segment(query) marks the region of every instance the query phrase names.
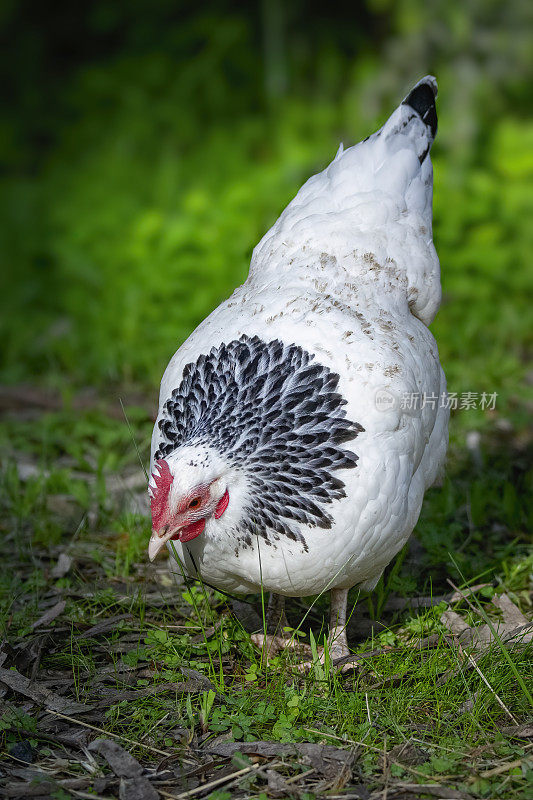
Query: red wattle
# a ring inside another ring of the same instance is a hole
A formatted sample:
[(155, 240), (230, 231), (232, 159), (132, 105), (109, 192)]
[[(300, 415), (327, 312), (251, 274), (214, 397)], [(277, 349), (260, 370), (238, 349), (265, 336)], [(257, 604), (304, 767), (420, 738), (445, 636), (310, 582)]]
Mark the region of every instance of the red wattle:
[(229, 494), (227, 488), (224, 494), (217, 505), (214, 514), (215, 519), (219, 519), (228, 507), (229, 501)]
[(181, 529), (179, 533), (179, 538), (180, 542), (186, 542), (191, 540), (195, 538), (200, 535), (203, 531), (205, 527), (206, 521), (205, 519), (201, 519), (197, 521), (188, 525)]
[[(175, 539), (179, 539), (180, 542), (187, 542), (199, 536), (205, 530), (206, 520), (204, 518), (185, 526), (170, 538)], [(229, 494), (227, 488), (224, 494), (218, 503), (213, 516), (217, 519), (219, 519), (227, 508), (229, 503)]]

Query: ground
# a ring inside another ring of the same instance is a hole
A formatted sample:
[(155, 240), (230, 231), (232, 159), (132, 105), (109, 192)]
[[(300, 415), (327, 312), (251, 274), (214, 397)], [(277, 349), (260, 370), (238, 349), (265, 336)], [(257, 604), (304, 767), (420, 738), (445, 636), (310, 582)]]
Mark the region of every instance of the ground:
[[(530, 518), (525, 503), (531, 478), (528, 433), (489, 408), (472, 431), (467, 409), (452, 414), (452, 442), (445, 484), (429, 491), (415, 536), (370, 596), (352, 591), (348, 638), (355, 657), (348, 673), (327, 662), (302, 675), (295, 667), (296, 651), (267, 661), (251, 642), (249, 633), (263, 629), (264, 597), (230, 598), (198, 583), (177, 586), (170, 578), (165, 557), (150, 565), (145, 554), (149, 535), (144, 473), (139, 463), (147, 463), (153, 406), (143, 393), (130, 388), (108, 393), (53, 391), (28, 385), (1, 389), (2, 499), (2, 584), (0, 672), (1, 793), (6, 797), (101, 798), (285, 797), (406, 798), (526, 797), (533, 774), (531, 672), (531, 558), (527, 551)], [(315, 648), (322, 643), (327, 607), (325, 597), (289, 601), (288, 618), (296, 636)]]

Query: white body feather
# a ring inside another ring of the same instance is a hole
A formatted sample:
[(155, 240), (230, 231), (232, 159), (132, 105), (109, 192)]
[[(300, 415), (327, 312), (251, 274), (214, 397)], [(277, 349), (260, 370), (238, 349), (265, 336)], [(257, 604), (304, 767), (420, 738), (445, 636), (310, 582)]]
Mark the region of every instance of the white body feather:
[[(301, 525), (309, 551), (285, 537), (269, 548), (259, 536), (250, 548), (236, 552), (234, 532), (248, 490), (241, 477), (230, 485), (230, 505), (221, 520), (208, 520), (204, 533), (184, 546), (172, 542), (190, 574), (195, 577), (194, 563), (205, 580), (225, 590), (239, 592), (257, 591), (261, 581), (265, 589), (288, 595), (311, 595), (333, 587), (374, 586), (386, 565), (405, 544), (417, 521), (425, 492), (442, 470), (447, 445), (448, 411), (442, 400), (446, 387), (435, 341), (428, 328), (441, 302), (439, 263), (432, 240), (432, 169), (429, 155), (419, 163), (430, 142), (427, 126), (406, 106), (401, 104), (378, 134), (338, 154), (327, 168), (307, 181), (254, 251), (248, 279), (197, 328), (170, 361), (161, 384), (160, 411), (181, 378), (184, 366), (217, 345), (247, 335), (299, 345), (340, 376), (339, 390), (347, 401), (346, 416), (365, 428), (347, 447), (360, 457), (356, 467), (337, 472), (346, 485), (346, 497), (330, 506), (334, 524), (329, 530)], [(423, 408), (402, 408), (402, 401), (412, 395), (429, 398)], [(155, 425), (151, 459), (157, 449), (158, 431)], [(392, 399), (384, 409), (378, 399)]]

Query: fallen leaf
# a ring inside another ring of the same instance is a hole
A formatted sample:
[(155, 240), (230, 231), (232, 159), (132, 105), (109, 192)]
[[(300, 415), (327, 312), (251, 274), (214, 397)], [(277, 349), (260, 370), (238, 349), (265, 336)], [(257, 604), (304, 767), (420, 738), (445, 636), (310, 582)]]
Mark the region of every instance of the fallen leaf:
[(399, 763), (414, 766), (422, 764), (426, 762), (430, 759), (430, 755), (423, 749), (412, 742), (407, 741), (395, 746), (386, 754), (388, 758)]
[(210, 690), (217, 691), (215, 686), (207, 677), (197, 670), (191, 668), (180, 666), (179, 668), (182, 673), (187, 677), (192, 680), (193, 678), (202, 691), (206, 691)]
[(30, 681), (34, 680), (39, 669), (42, 653), (49, 644), (51, 640), (51, 634), (48, 632), (41, 632), (32, 637), (25, 638), (15, 646), (11, 661), (12, 665), (16, 667), (22, 674), (28, 674)]
[(528, 625), (529, 621), (516, 605), (511, 600), (507, 594), (503, 593), (502, 595), (493, 595), (491, 602), (501, 611), (505, 625), (511, 628), (517, 628), (521, 626)]
[(79, 634), (75, 637), (77, 640), (92, 637), (96, 637), (102, 633), (115, 628), (117, 623), (123, 620), (132, 618), (132, 614), (128, 613), (124, 613), (110, 617), (91, 627), (82, 633)]
[(326, 793), (340, 794), (348, 784), (352, 777), (352, 769), (346, 764), (340, 765), (331, 763), (331, 767), (328, 771), (328, 777), (316, 785), (314, 791), (319, 796)]
[(142, 774), (143, 768), (137, 760), (127, 751), (115, 742), (104, 738), (100, 738), (90, 743), (88, 747), (89, 751), (98, 753), (104, 757), (116, 776), (129, 778), (136, 777)]
[(299, 653), (302, 658), (312, 659), (312, 652), (310, 646), (296, 638), (287, 638), (284, 636), (273, 635), (267, 634), (265, 638), (264, 633), (255, 633), (250, 636), (252, 643), (260, 650), (264, 650), (268, 660), (273, 658), (281, 652), (289, 650)]
[[(110, 693), (96, 703), (95, 708), (106, 708), (119, 702), (136, 700), (142, 697), (147, 697), (158, 696), (165, 693), (197, 693), (205, 691), (205, 687), (203, 683), (191, 679), (183, 682), (171, 682), (156, 684), (151, 686), (126, 690)], [(221, 698), (218, 694), (216, 695)]]
[(60, 696), (42, 686), (36, 682), (32, 682), (16, 670), (0, 667), (0, 681), (10, 688), (11, 690), (30, 698), (37, 703), (54, 711), (67, 714), (80, 713), (87, 712), (91, 710), (90, 706)]
[(507, 736), (514, 738), (533, 738), (533, 725), (531, 722), (529, 723), (522, 724), (501, 728), (501, 732)]
[(312, 743), (282, 743), (266, 741), (257, 741), (252, 743), (234, 742), (223, 742), (214, 746), (209, 744), (206, 748), (207, 752), (224, 757), (230, 757), (237, 751), (246, 755), (255, 755), (266, 758), (292, 756), (301, 757), (306, 764), (310, 764), (315, 770), (326, 777), (332, 777), (336, 773), (331, 770), (338, 770), (340, 765), (346, 765), (351, 766), (355, 759), (355, 753), (349, 750), (345, 750), (329, 745), (324, 745)]
[(119, 796), (120, 800), (157, 800), (160, 795), (149, 782), (146, 778), (142, 777), (129, 778), (120, 778), (119, 791)]
[(33, 763), (35, 755), (35, 752), (29, 741), (25, 740), (16, 743), (9, 748), (9, 754), (20, 761), (23, 761), (27, 763)]
[(2, 786), (2, 796), (13, 798), (21, 798), (21, 800), (26, 800), (31, 797), (49, 798), (52, 794), (64, 790), (80, 790), (87, 789), (90, 785), (92, 781), (88, 778), (74, 778), (56, 781), (46, 774), (38, 771), (30, 782), (24, 782), (10, 783)]
[(475, 650), (483, 651), (489, 648), (498, 638), (507, 643), (515, 641), (526, 643), (533, 639), (533, 625), (512, 602), (507, 595), (501, 595), (497, 601), (495, 596), (492, 601), (503, 613), (503, 621), (495, 621), (490, 625), (486, 623), (471, 627), (457, 612), (447, 609), (441, 616), (440, 620), (451, 633), (456, 636), (462, 645), (472, 645)]
[(271, 769), (266, 771), (266, 774), (268, 782), (268, 794), (275, 798), (280, 798), (295, 797), (299, 795), (298, 790), (294, 787), (290, 786), (287, 782), (277, 771)]
[(89, 751), (98, 753), (104, 757), (114, 774), (121, 779), (119, 793), (120, 800), (158, 800), (159, 794), (143, 774), (143, 766), (127, 751), (115, 742), (104, 738), (100, 738), (92, 742), (88, 747)]
[(61, 600), (53, 606), (44, 613), (32, 626), (33, 630), (39, 627), (44, 626), (49, 624), (64, 611), (66, 604), (66, 600)]
[(409, 784), (402, 783), (394, 785), (394, 788), (389, 787), (389, 797), (393, 797), (395, 793), (404, 793), (413, 794), (417, 799), (422, 795), (428, 794), (434, 796), (441, 800), (472, 800), (471, 796), (464, 792), (437, 784)]
[(460, 637), (467, 632), (472, 630), (471, 626), (456, 612), (449, 609), (444, 611), (440, 619), (441, 623), (453, 634)]
[(51, 571), (51, 577), (54, 579), (58, 579), (63, 577), (69, 572), (73, 562), (73, 558), (64, 552), (61, 552), (59, 556), (58, 560), (56, 564)]
[(491, 583), (483, 583), (469, 587), (459, 590), (454, 590), (454, 592), (449, 595), (445, 595), (442, 599), (443, 599), (450, 603), (456, 603), (465, 598), (470, 596), (470, 595), (474, 594), (482, 589), (492, 585)]

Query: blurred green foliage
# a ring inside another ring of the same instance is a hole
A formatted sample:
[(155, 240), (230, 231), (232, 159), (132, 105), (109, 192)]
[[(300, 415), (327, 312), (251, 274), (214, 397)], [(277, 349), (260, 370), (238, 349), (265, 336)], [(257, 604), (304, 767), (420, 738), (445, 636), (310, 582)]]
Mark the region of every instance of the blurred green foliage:
[(14, 91), (0, 118), (4, 173), (0, 197), (3, 259), (1, 332), (5, 381), (34, 379), (36, 375), (78, 383), (132, 380), (156, 384), (169, 357), (190, 332), (246, 275), (252, 248), (307, 177), (327, 164), (341, 139), (347, 145), (368, 134), (386, 118), (412, 83), (429, 71), (438, 77), (440, 131), (435, 148), (435, 239), (440, 256), (445, 301), (434, 327), (452, 391), (497, 391), (509, 402), (522, 388), (531, 344), (531, 304), (527, 294), (531, 276), (533, 193), (533, 123), (527, 116), (532, 90), (531, 4), (517, 0), (501, 3), (490, 0), (369, 0), (353, 4), (350, 16), (316, 5), (205, 3), (201, 9), (184, 2), (83, 3), (74, 10), (64, 2), (45, 8), (29, 1), (8, 5), (2, 14), (13, 43), (4, 54)]

